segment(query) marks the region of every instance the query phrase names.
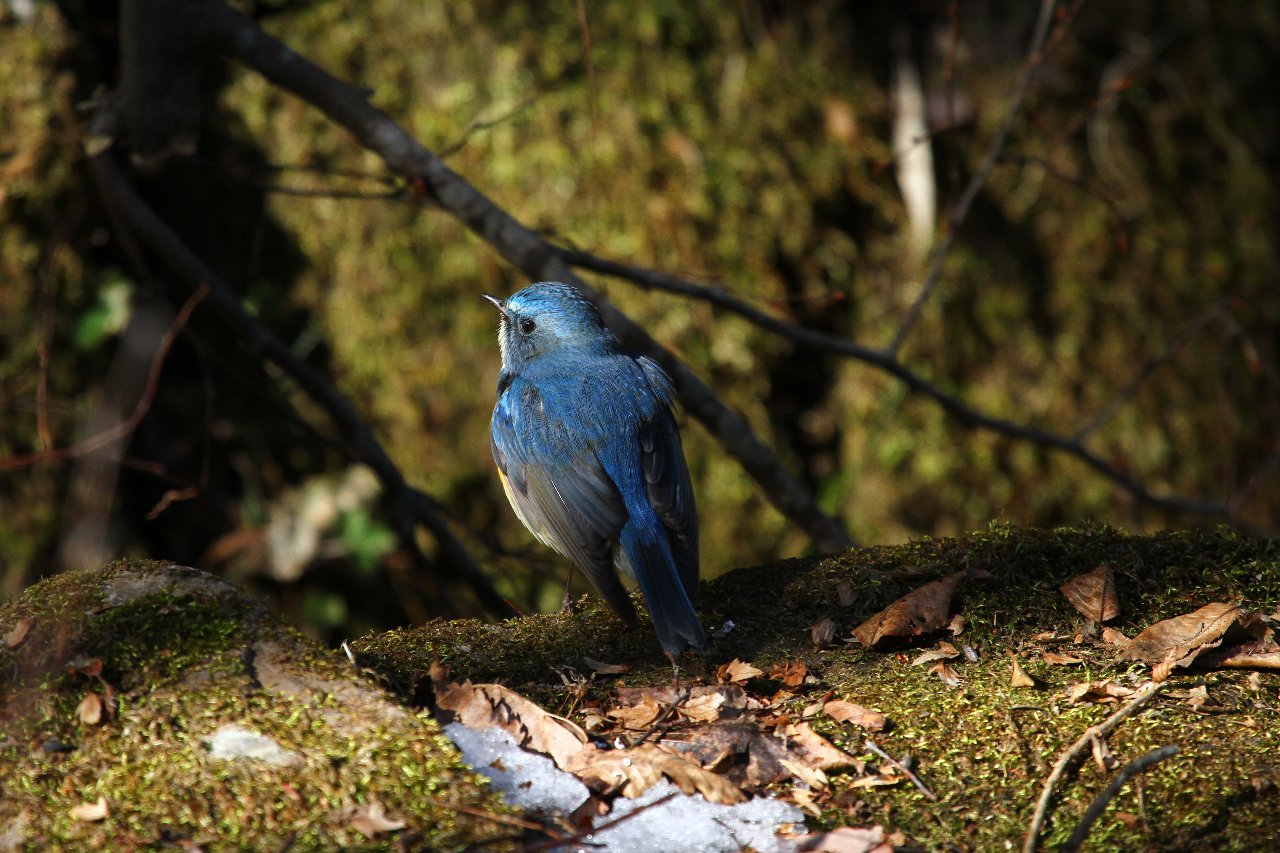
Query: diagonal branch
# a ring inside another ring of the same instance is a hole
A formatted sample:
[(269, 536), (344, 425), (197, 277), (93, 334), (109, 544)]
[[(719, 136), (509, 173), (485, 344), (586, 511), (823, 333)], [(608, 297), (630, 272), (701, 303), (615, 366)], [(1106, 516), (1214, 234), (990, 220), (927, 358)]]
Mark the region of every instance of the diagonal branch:
[(1103, 738), (1126, 719), (1142, 709), (1145, 704), (1169, 686), (1169, 681), (1153, 682), (1146, 684), (1134, 692), (1127, 703), (1100, 723), (1090, 727), (1059, 757), (1042, 789), (1024, 842), (1023, 853), (1035, 853), (1040, 833), (1046, 820), (1056, 785), (1084, 752), (1094, 738)]
[(891, 354), (896, 355), (916, 323), (939, 281), (943, 264), (954, 243), (959, 229), (997, 162), (1017, 117), (1035, 71), (1041, 66), (1044, 48), (1057, 0), (1042, 0), (1039, 16), (1034, 29), (1024, 64), (1018, 79), (1002, 124), (990, 143), (980, 164), (956, 204), (947, 221), (942, 238), (933, 252), (924, 282), (918, 295), (909, 308), (887, 350)]
[(106, 430), (65, 448), (49, 448), (26, 454), (0, 459), (0, 471), (29, 467), (38, 464), (63, 461), (86, 455), (132, 435), (150, 410), (159, 388), (160, 377), (170, 351), (197, 306), (207, 296), (207, 288), (199, 285), (186, 301), (156, 347), (148, 372), (143, 392), (129, 416)]
[(712, 389), (681, 361), (577, 276), (554, 247), (446, 166), (443, 161), (368, 100), (368, 92), (334, 77), (262, 30), (256, 23), (215, 0), (205, 0), (200, 9), (208, 46), (260, 73), (263, 77), (320, 109), (334, 122), (350, 131), (359, 144), (380, 156), (392, 171), (409, 179), (412, 186), (453, 215), (529, 278), (561, 280), (579, 288), (597, 304), (605, 320), (627, 347), (657, 360), (672, 378), (683, 405), (746, 470), (773, 505), (808, 534), (821, 551), (837, 550), (854, 544), (840, 523), (820, 510), (809, 490), (783, 465), (774, 452), (757, 437), (745, 420), (722, 402)]
[(207, 288), (209, 305), (234, 331), (244, 347), (252, 353), (274, 363), (327, 413), (355, 457), (371, 467), (378, 477), (390, 501), (401, 542), (423, 566), (429, 562), (416, 542), (415, 527), (419, 520), (433, 533), (443, 553), (437, 564), (440, 570), (467, 584), (487, 608), (500, 615), (514, 614), (510, 605), (501, 597), (449, 528), (435, 500), (412, 488), (348, 401), (323, 376), (293, 354), (244, 308), (236, 294), (176, 235), (134, 189), (111, 154), (105, 151), (91, 158), (104, 197), (116, 209), (123, 224), (166, 263), (190, 289)]
[(763, 311), (723, 288), (707, 286), (645, 268), (604, 259), (583, 251), (564, 249), (561, 253), (566, 262), (574, 266), (630, 281), (644, 288), (663, 291), (703, 301), (742, 317), (757, 326), (802, 347), (864, 362), (875, 366), (902, 382), (912, 391), (926, 396), (968, 427), (985, 429), (1016, 439), (1026, 441), (1065, 453), (1080, 460), (1096, 472), (1115, 483), (1141, 502), (1165, 509), (1226, 518), (1232, 515), (1230, 507), (1220, 502), (1154, 492), (1143, 482), (1086, 447), (1082, 440), (988, 415), (938, 387), (910, 369), (891, 353), (861, 345), (842, 337), (786, 322)]
[(1119, 771), (1106, 789), (1093, 800), (1068, 840), (1059, 850), (1065, 853), (1074, 853), (1083, 847), (1093, 826), (1109, 804), (1129, 781), (1133, 777), (1144, 772), (1158, 763), (1178, 754), (1181, 748), (1176, 744), (1170, 744), (1150, 751), (1132, 761)]

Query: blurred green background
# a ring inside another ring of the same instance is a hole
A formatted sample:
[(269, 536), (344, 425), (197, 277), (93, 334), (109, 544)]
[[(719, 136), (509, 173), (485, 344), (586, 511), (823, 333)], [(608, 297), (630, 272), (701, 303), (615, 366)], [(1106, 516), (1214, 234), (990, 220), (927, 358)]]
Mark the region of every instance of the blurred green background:
[[(893, 69), (906, 61), (922, 78), (940, 228), (1004, 118), (1038, 10), (1028, 3), (425, 3), (379, 0), (358, 4), (319, 1), (243, 7), (295, 50), (372, 93), (372, 100), (516, 218), (563, 244), (723, 286), (774, 315), (877, 347), (890, 341), (922, 280), (895, 171)], [(1102, 415), (1089, 446), (1157, 491), (1222, 501), (1246, 530), (1273, 535), (1280, 526), (1277, 235), (1278, 117), (1272, 82), (1280, 44), (1280, 8), (1272, 3), (1139, 2), (1064, 6), (1009, 140), (947, 258), (938, 288), (901, 354), (914, 371), (989, 413), (1074, 436)], [(197, 153), (136, 179), (148, 198), (290, 348), (325, 373), (351, 399), (410, 479), (449, 507), (456, 530), (518, 607), (547, 609), (559, 602), (565, 563), (533, 542), (507, 507), (489, 458), (488, 425), (498, 364), (494, 311), (478, 294), (507, 294), (526, 283), (459, 223), (409, 197), (365, 198), (387, 193), (381, 164), (317, 111), (251, 73), (220, 62), (202, 83), (209, 100)], [(84, 458), (0, 470), (0, 596), (10, 597), (41, 575), (122, 555), (160, 557), (219, 571), (272, 597), (303, 627), (328, 639), (431, 618), (429, 583), (398, 548), (371, 475), (351, 463), (320, 412), (287, 381), (239, 347), (213, 314), (199, 309), (166, 364), (153, 402), (119, 461)], [(131, 410), (150, 356), (129, 351), (131, 329), (165, 326), (184, 297), (160, 262), (120, 239), (85, 162), (85, 104), (118, 78), (115, 4), (6, 1), (0, 25), (0, 458), (72, 444)], [(795, 348), (707, 305), (588, 276), (722, 395), (864, 544), (948, 535), (1003, 521), (1045, 526), (1101, 520), (1138, 530), (1218, 521), (1148, 509), (1077, 461), (1038, 446), (968, 429), (875, 368)], [(697, 423), (685, 422), (685, 441), (702, 515), (704, 577), (810, 549)]]

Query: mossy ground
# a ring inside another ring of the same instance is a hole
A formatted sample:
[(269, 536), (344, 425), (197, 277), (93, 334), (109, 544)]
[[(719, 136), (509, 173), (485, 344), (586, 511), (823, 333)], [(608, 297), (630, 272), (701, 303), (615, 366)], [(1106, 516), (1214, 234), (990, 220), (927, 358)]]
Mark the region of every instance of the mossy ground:
[[(395, 839), (415, 848), (449, 849), (503, 834), (501, 823), (468, 814), (502, 810), (421, 711), (413, 711), (365, 682), (340, 657), (307, 642), (256, 603), (211, 576), (161, 563), (123, 563), (49, 579), (0, 612), (0, 634), (29, 617), (32, 631), (15, 649), (0, 649), (0, 667), (9, 675), (0, 709), (0, 829), (30, 848), (156, 847), (192, 840), (208, 850), (386, 848), (392, 836), (369, 840), (357, 832), (342, 809), (375, 801), (409, 827)], [(826, 691), (886, 712), (892, 726), (874, 739), (896, 757), (908, 754), (939, 799), (931, 802), (909, 785), (859, 791), (848, 776), (833, 776), (833, 800), (811, 827), (877, 822), (898, 829), (925, 849), (995, 849), (1020, 842), (1041, 786), (1058, 754), (1115, 706), (1072, 705), (1061, 689), (1084, 679), (1110, 677), (1125, 685), (1146, 677), (1143, 665), (1117, 664), (1110, 649), (1073, 639), (1083, 622), (1056, 590), (1063, 580), (1106, 562), (1116, 573), (1124, 610), (1116, 626), (1130, 635), (1160, 619), (1222, 599), (1270, 613), (1280, 604), (1280, 541), (1243, 539), (1223, 530), (1135, 537), (1104, 527), (1050, 531), (998, 527), (979, 535), (871, 549), (734, 571), (705, 586), (702, 613), (710, 624), (735, 623), (707, 657), (683, 662), (684, 678), (711, 680), (716, 664), (738, 657), (761, 666), (801, 657), (819, 682), (791, 701), (796, 712)], [(1176, 671), (1173, 686), (1107, 739), (1122, 763), (1154, 747), (1176, 742), (1183, 750), (1127, 786), (1093, 830), (1091, 849), (1258, 849), (1280, 839), (1280, 675)], [(502, 681), (563, 714), (583, 698), (565, 687), (566, 666), (590, 677), (584, 657), (630, 665), (629, 684), (665, 683), (672, 674), (647, 626), (631, 631), (594, 602), (579, 613), (524, 617), (497, 626), (459, 620), (367, 637), (354, 643), (361, 664), (372, 667), (412, 705), (431, 661), (439, 658), (460, 678)], [(954, 606), (969, 622), (959, 639), (980, 652), (978, 662), (952, 662), (962, 679), (955, 689), (910, 662), (915, 650), (870, 652), (851, 642), (816, 650), (808, 628), (819, 617), (834, 618), (844, 639), (852, 626), (925, 580), (965, 568), (984, 568), (992, 576), (963, 584)], [(298, 756), (292, 767), (211, 759), (203, 739), (226, 722), (249, 726)], [(1061, 844), (1107, 778), (1087, 761), (1061, 784), (1044, 843)], [(101, 691), (110, 683), (119, 702), (114, 714), (95, 726), (80, 722), (75, 707), (90, 689)], [(817, 727), (841, 747), (862, 756), (863, 732), (818, 718)], [(112, 814), (100, 823), (73, 820), (71, 808), (105, 796)], [(1009, 686), (1010, 650), (1043, 685), (1037, 690)], [(1039, 655), (1046, 648), (1083, 658), (1075, 667), (1049, 667)], [(1205, 685), (1214, 706), (1194, 711), (1183, 691)], [(606, 702), (618, 679), (596, 679), (587, 692)], [(840, 607), (836, 585), (845, 580), (856, 593), (852, 606)], [(102, 661), (101, 680), (76, 669)], [(761, 678), (756, 693), (773, 689)]]
[[(893, 726), (875, 740), (896, 757), (909, 753), (939, 799), (931, 803), (910, 785), (850, 792), (812, 824), (831, 826), (872, 821), (898, 828), (926, 849), (999, 849), (1020, 843), (1043, 783), (1057, 757), (1089, 726), (1104, 719), (1117, 706), (1073, 705), (1061, 693), (1068, 684), (1106, 676), (1128, 685), (1146, 677), (1146, 666), (1116, 663), (1113, 650), (1073, 640), (1083, 621), (1056, 589), (1064, 580), (1105, 563), (1115, 570), (1124, 610), (1115, 625), (1130, 636), (1151, 623), (1215, 601), (1232, 601), (1269, 613), (1280, 604), (1280, 541), (1243, 539), (1225, 530), (1133, 536), (1105, 527), (1039, 531), (1000, 526), (979, 535), (877, 548), (735, 571), (705, 586), (701, 610), (707, 622), (736, 625), (704, 661), (686, 660), (685, 676), (708, 679), (718, 663), (738, 657), (762, 667), (800, 656), (821, 681), (796, 701), (797, 710), (825, 691), (886, 712)], [(1090, 849), (1258, 849), (1280, 838), (1280, 675), (1262, 672), (1254, 689), (1245, 672), (1178, 672), (1170, 689), (1107, 739), (1122, 764), (1155, 747), (1176, 742), (1182, 751), (1127, 786), (1094, 828)], [(630, 631), (594, 602), (581, 613), (532, 616), (493, 626), (472, 621), (446, 622), (364, 638), (354, 644), (361, 660), (411, 697), (433, 659), (443, 660), (458, 678), (503, 681), (563, 714), (575, 703), (553, 666), (567, 666), (589, 675), (583, 657), (632, 665), (626, 683), (661, 683), (672, 675), (648, 628)], [(967, 568), (985, 568), (992, 577), (963, 584), (954, 606), (969, 622), (959, 639), (981, 653), (980, 662), (953, 662), (963, 681), (952, 690), (926, 668), (909, 665), (914, 652), (870, 652), (853, 643), (817, 650), (810, 641), (809, 626), (821, 616), (836, 619), (842, 633), (927, 579)], [(1109, 780), (1089, 762), (1061, 784), (1044, 842), (1050, 850), (1065, 840), (1089, 803)], [(863, 754), (861, 731), (821, 723), (818, 728), (856, 756)], [(1037, 690), (1011, 688), (1009, 651), (1043, 684)], [(1201, 683), (1219, 708), (1197, 713), (1182, 692)], [(1080, 666), (1047, 666), (1040, 658), (1046, 648), (1083, 658)], [(851, 583), (857, 599), (847, 610), (838, 605), (837, 583)], [(617, 681), (604, 679), (591, 687), (604, 700)], [(835, 791), (852, 780), (836, 776)], [(1035, 639), (1050, 630), (1055, 640)]]
[[(118, 563), (99, 571), (66, 573), (42, 582), (0, 613), (0, 633), (29, 617), (32, 631), (16, 649), (0, 649), (0, 668), (13, 676), (0, 698), (0, 830), (32, 849), (143, 849), (192, 842), (207, 850), (276, 849), (386, 849), (391, 841), (366, 838), (353, 826), (348, 809), (377, 801), (388, 817), (406, 822), (399, 839), (410, 849), (454, 849), (502, 830), (501, 824), (459, 810), (502, 811), (478, 777), (465, 766), (428, 714), (408, 712), (367, 682), (336, 655), (312, 645), (232, 587), (201, 573), (163, 563)], [(286, 767), (253, 760), (212, 759), (203, 739), (232, 722), (267, 736), (296, 757)], [(94, 726), (81, 721), (75, 708), (90, 689), (103, 694), (109, 684), (117, 701), (116, 712)], [(111, 816), (95, 823), (73, 819), (72, 807), (107, 799)], [(94, 659), (102, 662), (101, 680), (75, 671)]]

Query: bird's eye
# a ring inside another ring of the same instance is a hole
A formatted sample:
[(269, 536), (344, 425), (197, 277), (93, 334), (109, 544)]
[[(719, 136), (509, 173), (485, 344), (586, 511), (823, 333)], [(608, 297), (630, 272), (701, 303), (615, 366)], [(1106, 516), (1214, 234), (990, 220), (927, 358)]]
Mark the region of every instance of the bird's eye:
[(519, 321), (519, 328), (521, 333), (525, 335), (532, 334), (536, 327), (536, 324), (534, 320), (526, 318)]

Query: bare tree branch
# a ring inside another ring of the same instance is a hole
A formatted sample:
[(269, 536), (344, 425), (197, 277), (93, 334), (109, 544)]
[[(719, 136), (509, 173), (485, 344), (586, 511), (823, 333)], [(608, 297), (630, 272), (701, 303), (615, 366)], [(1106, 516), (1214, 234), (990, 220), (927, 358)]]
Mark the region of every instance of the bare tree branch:
[(1086, 441), (1100, 429), (1128, 402), (1133, 398), (1144, 383), (1161, 365), (1167, 362), (1189, 343), (1214, 319), (1221, 315), (1223, 303), (1220, 299), (1198, 316), (1184, 324), (1161, 352), (1145, 360), (1135, 372), (1131, 379), (1111, 401), (1074, 435), (1074, 440), (1081, 442)]
[(143, 392), (128, 417), (109, 428), (68, 447), (62, 448), (48, 448), (31, 453), (0, 459), (0, 471), (29, 467), (38, 464), (63, 461), (88, 454), (129, 436), (136, 430), (152, 406), (159, 387), (159, 380), (169, 352), (197, 306), (207, 296), (207, 288), (197, 286), (161, 338), (152, 357)]
[(1040, 12), (1031, 39), (1026, 58), (1009, 103), (1002, 125), (991, 141), (983, 158), (948, 218), (942, 237), (932, 254), (924, 282), (919, 293), (908, 310), (887, 350), (889, 354), (896, 355), (919, 318), (923, 309), (939, 282), (942, 267), (955, 241), (957, 233), (977, 196), (987, 181), (1009, 136), (1033, 77), (1043, 58), (1042, 52), (1056, 5), (1056, 0), (1042, 0)]
[(259, 28), (256, 23), (220, 3), (207, 0), (201, 6), (208, 46), (245, 64), (275, 84), (321, 109), (329, 118), (352, 133), (358, 143), (379, 155), (392, 171), (408, 178), (413, 186), (468, 227), (529, 278), (560, 280), (578, 287), (592, 299), (624, 345), (659, 362), (672, 378), (682, 403), (758, 483), (767, 499), (810, 536), (819, 550), (830, 551), (852, 546), (852, 540), (840, 523), (820, 510), (810, 492), (754, 433), (745, 420), (732, 410), (689, 368), (575, 274), (556, 249), (468, 183), (382, 111), (368, 103), (368, 92), (334, 77)]
[(561, 254), (571, 265), (630, 281), (644, 288), (668, 292), (703, 301), (743, 317), (755, 325), (803, 347), (861, 361), (875, 366), (901, 381), (911, 390), (932, 399), (945, 411), (970, 428), (980, 428), (1063, 452), (1082, 461), (1090, 468), (1118, 485), (1141, 502), (1160, 508), (1229, 519), (1233, 514), (1229, 505), (1220, 502), (1154, 492), (1143, 482), (1086, 447), (1081, 440), (988, 415), (938, 387), (910, 369), (889, 352), (861, 345), (842, 337), (787, 322), (764, 312), (725, 289), (700, 284), (645, 268), (604, 259), (583, 251), (564, 249)]
[(243, 345), (252, 353), (274, 363), (329, 415), (355, 458), (370, 466), (378, 477), (393, 509), (393, 518), (403, 546), (424, 566), (430, 562), (417, 544), (415, 533), (416, 523), (422, 521), (439, 543), (443, 557), (435, 563), (441, 573), (466, 583), (484, 605), (498, 615), (511, 615), (514, 611), (496, 590), (449, 528), (435, 500), (410, 487), (404, 477), (348, 401), (325, 378), (297, 357), (246, 310), (236, 294), (184, 243), (136, 192), (111, 154), (104, 151), (91, 159), (103, 193), (117, 211), (123, 224), (145, 244), (155, 251), (189, 288), (208, 288), (208, 303), (235, 332)]

